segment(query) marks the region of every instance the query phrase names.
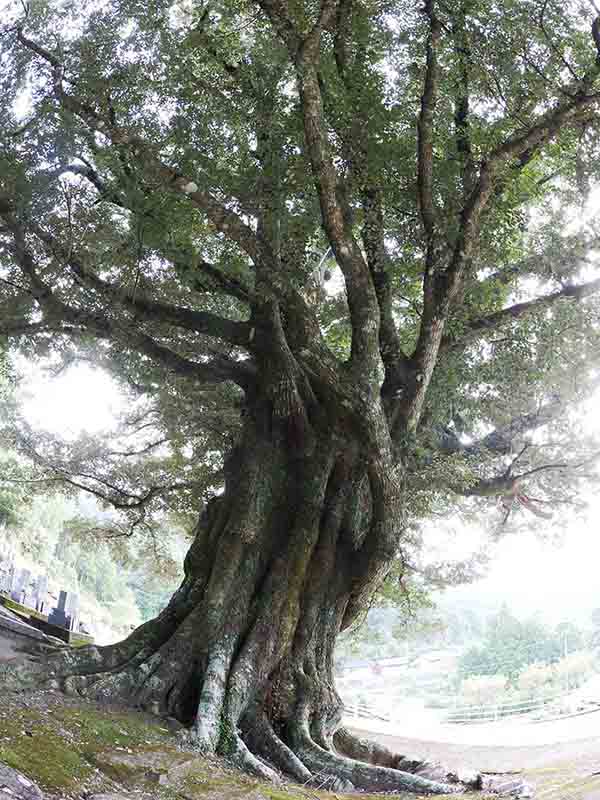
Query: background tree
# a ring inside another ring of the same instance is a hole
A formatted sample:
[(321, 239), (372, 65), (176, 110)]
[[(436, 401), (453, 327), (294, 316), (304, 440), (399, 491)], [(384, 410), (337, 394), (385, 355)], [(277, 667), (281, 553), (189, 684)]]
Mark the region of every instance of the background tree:
[[(481, 645), (468, 649), (460, 659), (459, 668), (460, 674), (465, 677), (502, 674), (514, 684), (527, 665), (538, 663), (547, 664), (557, 662), (564, 653), (564, 625), (552, 631), (540, 621), (534, 618), (522, 621), (515, 617), (506, 606), (488, 620), (486, 635)], [(574, 625), (566, 623), (573, 637), (572, 650), (581, 645), (581, 635)]]
[[(50, 662), (3, 670), (11, 682), (54, 677), (72, 690), (159, 707), (190, 726), (199, 747), (223, 750), (264, 777), (274, 775), (255, 752), (302, 781), (328, 773), (364, 789), (450, 790), (415, 773), (402, 758), (369, 750), (340, 729), (341, 704), (332, 681), (335, 637), (360, 614), (397, 556), (401, 562), (418, 534), (414, 522), (432, 515), (491, 504), (503, 521), (547, 515), (560, 504), (577, 503), (577, 482), (591, 476), (596, 452), (570, 408), (592, 395), (598, 340), (598, 279), (593, 268), (598, 231), (583, 207), (597, 170), (600, 19), (590, 4), (475, 0), (453, 4), (340, 0), (287, 4), (276, 0), (195, 2), (116, 0), (87, 11), (50, 1), (17, 8), (2, 37), (1, 192), (2, 301), (0, 331), (30, 355), (45, 354), (61, 365), (83, 358), (115, 371), (145, 405), (118, 442), (67, 446), (17, 426), (13, 435), (43, 476), (87, 489), (125, 514), (123, 532), (154, 531), (165, 513), (200, 514), (181, 585), (163, 612), (116, 646), (57, 654)], [(339, 756), (337, 750), (379, 762), (377, 767)]]
[[(17, 487), (13, 486), (3, 487), (0, 490), (0, 525), (4, 531), (7, 526), (18, 524), (20, 517), (19, 511), (22, 510), (22, 505), (24, 498), (24, 493), (21, 487)], [(15, 464), (8, 453), (0, 451), (0, 463), (4, 469), (9, 468), (14, 468)]]
[[(27, 503), (27, 494), (23, 486), (17, 483), (4, 481), (0, 486), (0, 528), (6, 536), (7, 528), (18, 523), (22, 518), (22, 513)], [(0, 343), (0, 425), (4, 426), (7, 422), (11, 407), (14, 402), (14, 378), (4, 341)], [(0, 447), (0, 469), (4, 475), (9, 474), (23, 478), (23, 465), (18, 462), (17, 454), (13, 451)]]

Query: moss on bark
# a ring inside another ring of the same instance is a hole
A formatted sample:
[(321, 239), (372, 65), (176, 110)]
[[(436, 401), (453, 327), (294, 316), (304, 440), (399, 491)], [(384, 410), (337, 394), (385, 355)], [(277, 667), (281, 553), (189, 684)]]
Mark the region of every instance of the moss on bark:
[[(337, 635), (348, 619), (348, 608), (356, 604), (379, 574), (381, 554), (378, 550), (371, 565), (363, 542), (370, 525), (385, 526), (392, 478), (367, 476), (356, 442), (352, 447), (336, 428), (321, 430), (310, 452), (293, 450), (286, 436), (257, 412), (247, 420), (242, 441), (228, 464), (226, 493), (211, 502), (198, 523), (195, 539), (185, 560), (185, 578), (165, 610), (116, 646), (62, 651), (42, 661), (13, 669), (10, 676), (16, 682), (31, 679), (59, 685), (68, 691), (174, 716), (190, 729), (191, 742), (204, 753), (220, 752), (262, 779), (277, 780), (277, 773), (266, 762), (304, 782), (314, 779), (338, 789), (356, 787), (368, 791), (411, 789), (422, 792), (452, 792), (457, 788), (427, 777), (427, 772), (372, 765), (338, 754), (333, 738), (342, 720), (342, 703), (334, 685), (333, 652)], [(347, 515), (349, 500), (366, 477), (372, 499), (363, 491), (361, 507)]]

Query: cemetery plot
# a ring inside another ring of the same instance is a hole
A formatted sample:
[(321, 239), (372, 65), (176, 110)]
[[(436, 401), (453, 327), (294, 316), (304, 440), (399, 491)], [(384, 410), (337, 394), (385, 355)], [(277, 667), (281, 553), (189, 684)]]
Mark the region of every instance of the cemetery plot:
[(80, 598), (76, 593), (60, 590), (57, 605), (52, 607), (48, 576), (43, 574), (34, 577), (29, 569), (19, 568), (13, 554), (0, 552), (0, 605), (9, 609), (33, 627), (48, 635), (53, 636), (73, 646), (79, 646), (93, 643), (93, 637), (81, 630), (80, 611)]

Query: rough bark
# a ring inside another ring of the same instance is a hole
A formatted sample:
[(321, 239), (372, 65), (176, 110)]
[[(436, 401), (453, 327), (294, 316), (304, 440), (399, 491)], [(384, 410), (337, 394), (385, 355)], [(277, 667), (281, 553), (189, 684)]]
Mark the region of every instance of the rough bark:
[[(364, 106), (375, 120), (388, 105), (382, 93), (380, 110), (362, 102), (348, 71), (363, 49), (361, 32), (381, 13), (346, 1), (322, 0), (307, 16), (281, 0), (255, 0), (254, 4), (274, 30), (273, 46), (296, 76), (298, 121), (304, 129), (304, 157), (321, 213), (299, 234), (284, 211), (309, 199), (303, 183), (280, 181), (288, 166), (277, 130), (289, 117), (273, 114), (279, 98), (271, 78), (251, 73), (256, 57), (224, 68), (242, 98), (258, 102), (248, 153), (260, 172), (252, 181), (250, 214), (231, 189), (238, 179), (217, 185), (194, 160), (194, 140), (185, 174), (173, 162), (164, 132), (127, 123), (110, 105), (110, 85), (88, 97), (87, 81), (77, 81), (54, 43), (45, 47), (27, 34), (29, 13), (12, 31), (17, 45), (50, 73), (42, 97), (85, 143), (101, 140), (111, 158), (93, 159), (67, 169), (85, 177), (103, 201), (126, 211), (139, 231), (151, 217), (148, 209), (131, 198), (153, 192), (194, 214), (241, 256), (254, 279), (241, 279), (235, 261), (229, 269), (203, 261), (190, 271), (189, 254), (166, 229), (151, 248), (182, 277), (182, 305), (164, 302), (162, 283), (149, 278), (129, 291), (130, 258), (115, 254), (113, 237), (107, 237), (105, 254), (91, 227), (87, 247), (63, 233), (53, 213), (38, 222), (18, 181), (1, 187), (0, 211), (6, 254), (21, 276), (5, 306), (7, 320), (0, 331), (14, 337), (53, 333), (109, 343), (113, 353), (134, 351), (188, 387), (235, 382), (248, 405), (242, 440), (226, 464), (226, 491), (204, 511), (185, 563), (185, 578), (165, 610), (116, 646), (61, 652), (42, 662), (14, 665), (4, 672), (4, 682), (53, 681), (73, 691), (127, 702), (174, 716), (187, 725), (199, 749), (224, 751), (263, 777), (276, 777), (270, 764), (302, 781), (336, 781), (363, 789), (451, 792), (457, 787), (442, 773), (363, 744), (339, 729), (343, 709), (333, 681), (332, 653), (338, 632), (351, 623), (386, 572), (400, 540), (408, 469), (419, 461), (411, 443), (424, 420), (428, 391), (443, 352), (466, 346), (472, 337), (568, 298), (580, 299), (600, 288), (596, 280), (467, 321), (455, 336), (448, 327), (479, 248), (484, 217), (510, 186), (512, 178), (562, 132), (588, 120), (596, 105), (600, 55), (581, 78), (557, 88), (525, 126), (505, 117), (479, 156), (476, 170), (470, 157), (468, 47), (460, 18), (452, 32), (444, 21), (450, 12), (432, 0), (425, 0), (424, 78), (417, 124), (417, 207), (423, 232), (412, 241), (417, 272), (422, 268), (422, 305), (414, 351), (404, 353), (401, 344), (413, 340), (412, 322), (404, 331), (396, 329), (386, 251), (386, 193), (378, 139), (355, 113), (349, 123), (326, 109), (339, 91), (350, 108)], [(301, 292), (308, 236), (321, 231), (344, 278), (351, 334), (349, 359), (341, 362), (327, 344), (318, 314)], [(437, 97), (445, 75), (439, 52), (443, 37), (455, 35), (460, 64), (454, 121), (461, 172), (460, 198), (453, 182), (435, 174), (434, 149), (448, 146)], [(508, 452), (516, 433), (541, 426), (563, 403), (540, 408), (536, 407), (466, 448), (450, 429), (441, 452)], [(245, 306), (244, 322), (224, 317), (188, 301), (189, 275), (203, 292), (207, 278)], [(496, 477), (469, 487), (469, 493), (503, 494), (506, 478)], [(23, 321), (12, 316), (20, 293), (37, 303), (36, 315)], [(27, 164), (26, 148), (14, 150), (25, 175), (48, 172), (45, 159)], [(339, 81), (331, 82), (326, 63), (332, 41)], [(595, 51), (600, 52), (600, 17), (591, 26)], [(228, 345), (227, 355), (205, 344), (201, 336)], [(362, 207), (362, 244), (356, 237)], [(287, 229), (290, 239), (284, 247), (280, 232)], [(108, 282), (113, 267), (121, 277)]]
[(46, 682), (102, 700), (119, 701), (175, 717), (189, 727), (190, 738), (203, 751), (225, 753), (244, 768), (273, 781), (282, 772), (300, 781), (341, 788), (390, 791), (408, 788), (420, 792), (454, 792), (459, 787), (446, 781), (444, 771), (404, 760), (386, 763), (348, 745), (348, 738), (338, 739), (343, 707), (334, 685), (333, 651), (337, 634), (348, 621), (348, 608), (373, 575), (355, 565), (360, 562), (362, 535), (359, 527), (372, 524), (373, 513), (366, 503), (362, 513), (348, 514), (349, 500), (364, 469), (336, 431), (320, 431), (315, 449), (309, 455), (290, 445), (288, 419), (280, 427), (270, 414), (255, 409), (247, 417), (242, 440), (226, 464), (227, 484), (224, 494), (212, 500), (203, 512), (184, 565), (185, 579), (162, 613), (116, 645), (62, 651), (43, 660), (5, 666), (3, 679), (14, 686)]

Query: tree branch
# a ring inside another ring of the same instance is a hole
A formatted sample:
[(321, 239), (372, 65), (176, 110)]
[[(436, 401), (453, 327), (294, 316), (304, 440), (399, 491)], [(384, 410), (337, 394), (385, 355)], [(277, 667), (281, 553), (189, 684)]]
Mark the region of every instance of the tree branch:
[[(600, 458), (600, 453), (596, 453), (581, 462), (573, 463), (568, 462), (543, 464), (515, 476), (508, 470), (499, 475), (492, 478), (484, 478), (469, 486), (461, 487), (454, 485), (448, 487), (456, 493), (465, 496), (494, 497), (503, 497), (511, 494), (517, 496), (523, 481), (539, 473), (557, 470), (565, 471), (566, 470), (575, 471), (596, 461)], [(527, 499), (538, 503), (533, 497)]]
[[(282, 287), (286, 290), (281, 294), (279, 285), (273, 286), (278, 296), (283, 298), (286, 310), (286, 318), (293, 333), (290, 343), (294, 348), (297, 358), (323, 386), (329, 386), (334, 375), (335, 360), (323, 342), (320, 329), (315, 317), (308, 310), (304, 301), (299, 293), (291, 287)], [(201, 269), (201, 276), (194, 278), (193, 288), (200, 293), (206, 291), (206, 286), (203, 280), (205, 275), (227, 293), (249, 304), (253, 301), (254, 292), (235, 277), (227, 275), (213, 265), (201, 260), (198, 265)], [(74, 165), (74, 171), (89, 179), (98, 191), (110, 201), (121, 207), (136, 212), (128, 205), (127, 198), (109, 189), (91, 165), (84, 166)], [(233, 322), (237, 329), (234, 333), (236, 337), (242, 332), (242, 324), (247, 329), (240, 344), (248, 347), (252, 327), (250, 324)], [(163, 255), (178, 266), (180, 257), (167, 251)]]
[(192, 331), (214, 337), (239, 346), (248, 346), (251, 327), (249, 323), (230, 320), (207, 311), (198, 311), (161, 302), (143, 296), (139, 291), (131, 290), (125, 291), (105, 281), (84, 266), (83, 260), (73, 252), (72, 248), (66, 249), (49, 233), (32, 221), (28, 226), (52, 253), (69, 266), (73, 273), (85, 284), (121, 306), (135, 311), (136, 315), (152, 323), (168, 323)]
[(437, 276), (436, 261), (440, 254), (436, 239), (435, 221), (436, 213), (433, 197), (433, 144), (434, 112), (437, 96), (437, 80), (438, 74), (437, 51), (442, 29), (440, 21), (435, 12), (435, 0), (426, 0), (424, 9), (429, 21), (429, 29), (426, 46), (426, 62), (424, 86), (417, 126), (417, 193), (418, 205), (425, 237), (425, 258), (423, 280), (423, 306), (417, 343), (411, 359), (410, 380), (403, 389), (403, 395), (397, 410), (396, 425), (412, 432), (416, 429), (437, 357), (437, 353), (449, 304), (445, 298)]
[(471, 144), (470, 123), (469, 117), (470, 113), (470, 52), (466, 32), (466, 18), (465, 1), (462, 0), (454, 18), (452, 28), (454, 43), (454, 49), (458, 64), (458, 70), (459, 78), (455, 98), (455, 111), (454, 115), (456, 147), (461, 165), (463, 192), (463, 202), (472, 189), (475, 178), (475, 169)]
[[(346, 125), (336, 125), (336, 133), (340, 139), (350, 175), (349, 180), (361, 188), (360, 195), (363, 214), (361, 236), (380, 311), (379, 349), (385, 368), (386, 392), (403, 383), (408, 360), (402, 350), (393, 314), (393, 293), (388, 269), (389, 263), (385, 242), (384, 206), (381, 169), (377, 160), (377, 144), (368, 137), (368, 117), (371, 112), (369, 108), (358, 108)], [(354, 64), (350, 64), (350, 41), (353, 6), (353, 0), (340, 0), (337, 7), (334, 31), (334, 54), (337, 70), (350, 104), (355, 105), (356, 83), (355, 67), (360, 60), (359, 53), (354, 57)], [(328, 91), (323, 76), (319, 73), (318, 78), (325, 109), (335, 118), (335, 100)], [(344, 200), (338, 184), (338, 199)]]
[[(309, 361), (312, 371), (320, 374), (320, 380), (330, 382), (331, 372), (335, 360), (324, 344), (316, 318), (308, 309), (299, 292), (281, 280), (281, 271), (276, 269), (276, 259), (268, 242), (255, 234), (251, 227), (243, 222), (239, 216), (214, 199), (209, 193), (200, 190), (194, 180), (181, 174), (162, 162), (154, 153), (151, 146), (139, 136), (116, 124), (110, 114), (103, 116), (81, 99), (64, 91), (62, 84), (62, 66), (57, 58), (21, 33), (20, 42), (47, 61), (53, 69), (55, 94), (62, 107), (81, 119), (91, 130), (101, 132), (120, 151), (126, 148), (153, 180), (160, 179), (164, 188), (186, 197), (204, 212), (217, 230), (240, 247), (256, 265), (260, 264), (268, 270), (271, 287), (285, 305), (286, 317), (294, 331), (294, 347), (301, 351), (303, 362)], [(271, 7), (280, 14), (279, 34), (284, 34), (291, 53), (295, 56), (294, 41), (299, 45), (300, 39), (295, 33), (285, 5), (275, 0), (265, 0), (264, 7)], [(240, 362), (229, 362), (226, 367), (231, 373), (233, 363), (239, 379), (246, 383), (252, 379), (251, 370)], [(320, 36), (320, 26), (325, 25), (336, 4), (330, 2), (313, 31), (313, 38)], [(373, 326), (368, 311), (360, 316), (363, 324), (358, 340), (362, 342)], [(361, 291), (352, 289), (355, 307), (360, 308)], [(232, 280), (227, 285), (233, 295), (242, 293)], [(357, 245), (356, 252), (361, 253)]]
[[(415, 381), (405, 394), (400, 405), (398, 418), (408, 430), (415, 430), (421, 414), (426, 394), (436, 362), (450, 308), (459, 291), (465, 270), (471, 259), (479, 237), (481, 217), (495, 191), (497, 182), (505, 165), (514, 160), (527, 163), (566, 126), (579, 123), (582, 114), (600, 101), (600, 94), (590, 94), (588, 90), (600, 73), (600, 58), (580, 81), (571, 83), (555, 106), (537, 118), (526, 130), (516, 132), (491, 151), (482, 163), (478, 178), (460, 214), (458, 231), (447, 267), (435, 273), (433, 286), (427, 283), (428, 268), (427, 264), (424, 285), (424, 308), (418, 340), (412, 357), (416, 373)], [(600, 30), (596, 19), (593, 30)]]
[(454, 247), (452, 259), (447, 270), (446, 280), (451, 288), (456, 282), (455, 276), (461, 273), (463, 265), (470, 259), (478, 235), (481, 216), (493, 192), (496, 179), (502, 166), (508, 161), (526, 158), (528, 162), (567, 125), (578, 122), (579, 114), (600, 101), (600, 94), (587, 94), (584, 89), (592, 78), (596, 78), (600, 69), (600, 64), (592, 74), (584, 77), (582, 81), (569, 87), (565, 98), (559, 101), (556, 106), (540, 116), (527, 130), (513, 134), (493, 150), (483, 162), (477, 182), (461, 214), (459, 233)]
[(5, 336), (13, 338), (24, 336), (33, 336), (42, 333), (68, 333), (74, 330), (72, 327), (65, 326), (59, 323), (52, 324), (47, 320), (36, 323), (16, 322), (4, 322), (0, 323), (0, 336)]
[[(91, 164), (85, 163), (83, 165), (71, 164), (63, 170), (80, 175), (85, 178), (96, 188), (102, 199), (135, 214), (140, 212), (129, 203), (126, 196), (108, 186)], [(196, 265), (200, 272), (205, 273), (208, 278), (209, 285), (217, 285), (221, 290), (245, 303), (249, 303), (251, 298), (251, 291), (239, 278), (228, 275), (218, 268), (204, 260), (199, 260)], [(189, 267), (189, 263), (182, 261), (187, 255), (172, 251), (174, 247), (162, 248), (162, 256), (177, 266)], [(200, 292), (206, 291), (206, 286), (203, 282), (204, 276), (194, 278), (194, 288)], [(152, 211), (143, 211), (143, 218), (154, 219)]]
[(519, 436), (544, 426), (560, 416), (565, 410), (567, 405), (559, 395), (554, 395), (550, 400), (534, 411), (516, 416), (503, 426), (497, 428), (479, 440), (469, 445), (463, 445), (459, 444), (449, 451), (462, 452), (466, 454), (478, 454), (484, 451), (488, 451), (500, 454), (506, 454), (511, 452), (514, 439)]
[(344, 82), (347, 73), (349, 60), (348, 43), (351, 27), (353, 4), (353, 0), (339, 0), (337, 8), (334, 43), (334, 55), (338, 72)]
[(60, 320), (79, 329), (83, 327), (98, 338), (109, 339), (137, 350), (179, 375), (204, 382), (220, 382), (231, 380), (246, 388), (253, 383), (254, 370), (251, 364), (218, 357), (204, 363), (189, 360), (161, 344), (143, 332), (135, 321), (123, 325), (117, 324), (98, 312), (70, 306), (60, 300), (40, 277), (36, 269), (34, 256), (26, 244), (24, 232), (12, 212), (12, 207), (6, 199), (0, 198), (0, 214), (13, 235), (12, 253), (30, 282), (33, 296), (51, 321)]
[(424, 86), (417, 126), (417, 192), (420, 215), (428, 244), (432, 242), (434, 234), (435, 212), (433, 200), (433, 139), (434, 113), (437, 91), (437, 49), (441, 32), (441, 26), (435, 12), (434, 0), (426, 0), (424, 10), (429, 20), (429, 30), (426, 46), (426, 64)]
[(515, 304), (485, 317), (469, 321), (462, 332), (456, 336), (445, 336), (442, 341), (442, 348), (450, 350), (461, 349), (480, 334), (497, 329), (504, 324), (520, 318), (526, 315), (549, 307), (561, 300), (566, 299), (579, 300), (600, 292), (600, 278), (582, 284), (576, 285), (570, 284), (565, 286), (559, 291), (527, 301)]
[(408, 360), (402, 349), (393, 314), (393, 292), (388, 269), (388, 259), (385, 246), (382, 190), (377, 187), (366, 187), (362, 194), (362, 202), (364, 213), (364, 222), (361, 233), (370, 270), (380, 310), (380, 329), (379, 333), (380, 351), (386, 371), (386, 384), (390, 387), (403, 384), (408, 365)]
[(18, 38), (21, 43), (46, 61), (53, 69), (55, 95), (62, 107), (81, 119), (89, 128), (104, 135), (118, 148), (126, 148), (137, 160), (145, 170), (161, 180), (163, 189), (187, 198), (206, 215), (215, 228), (227, 238), (235, 242), (256, 264), (269, 253), (265, 252), (265, 243), (260, 242), (252, 229), (241, 220), (239, 216), (215, 199), (209, 192), (201, 190), (198, 185), (190, 176), (186, 176), (164, 163), (153, 151), (152, 147), (140, 136), (116, 124), (110, 114), (104, 116), (96, 111), (87, 103), (74, 95), (65, 92), (63, 85), (63, 67), (61, 62), (50, 52), (27, 37), (19, 29)]
[(335, 257), (344, 275), (352, 328), (351, 361), (363, 375), (378, 368), (380, 362), (379, 343), (379, 306), (369, 270), (349, 224), (349, 210), (340, 199), (338, 189), (338, 177), (330, 151), (323, 111), (323, 105), (318, 73), (322, 30), (334, 23), (337, 7), (335, 0), (322, 0), (318, 19), (307, 36), (302, 39), (296, 31), (285, 5), (277, 0), (256, 0), (268, 16), (274, 28), (287, 44), (291, 60), (295, 66), (303, 119), (305, 139), (315, 185), (320, 202), (322, 221)]

